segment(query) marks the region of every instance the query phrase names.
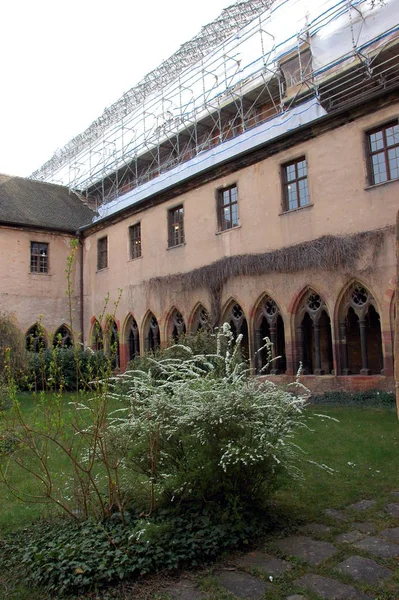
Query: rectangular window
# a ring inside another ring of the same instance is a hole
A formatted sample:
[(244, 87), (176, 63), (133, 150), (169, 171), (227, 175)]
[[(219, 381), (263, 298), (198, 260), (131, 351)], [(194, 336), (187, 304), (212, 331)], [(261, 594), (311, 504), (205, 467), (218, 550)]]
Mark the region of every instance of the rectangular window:
[(99, 270), (104, 269), (108, 267), (108, 237), (104, 237), (97, 240), (97, 269)]
[(236, 185), (226, 188), (218, 190), (218, 222), (219, 230), (222, 231), (238, 226), (238, 189)]
[(399, 126), (398, 122), (394, 122), (367, 133), (370, 179), (371, 185), (381, 183), (399, 178)]
[(35, 273), (48, 273), (48, 243), (31, 242), (30, 261), (30, 272)]
[(129, 227), (130, 249), (130, 258), (133, 259), (141, 257), (141, 223), (136, 224)]
[(169, 236), (168, 243), (169, 247), (172, 247), (184, 244), (184, 213), (183, 204), (168, 211), (168, 222)]
[(282, 166), (282, 170), (284, 197), (284, 210), (287, 211), (294, 210), (309, 204), (309, 195), (307, 173), (307, 165), (305, 156), (299, 159)]

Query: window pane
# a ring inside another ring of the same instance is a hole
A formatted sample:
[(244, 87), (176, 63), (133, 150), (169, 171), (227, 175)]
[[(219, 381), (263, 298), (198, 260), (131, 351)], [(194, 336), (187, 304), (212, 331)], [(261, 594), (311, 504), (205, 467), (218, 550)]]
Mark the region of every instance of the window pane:
[(302, 179), (304, 180), (299, 180), (298, 185), (299, 189), (300, 201), (300, 206), (303, 206), (309, 204), (309, 199), (308, 184), (307, 179)]
[(399, 144), (399, 125), (395, 125), (391, 127), (388, 127), (386, 130), (387, 145), (390, 146), (397, 144)]
[(226, 229), (231, 227), (230, 216), (230, 207), (227, 207), (223, 209), (222, 214), (223, 225), (223, 229)]
[(225, 205), (229, 204), (230, 200), (230, 190), (227, 190), (223, 192), (223, 205)]
[(390, 174), (391, 179), (395, 179), (399, 177), (399, 147), (397, 147), (392, 149), (388, 150), (388, 158), (389, 162)]
[(238, 205), (236, 204), (235, 203), (232, 207), (232, 225), (233, 227), (238, 225)]
[(381, 130), (370, 135), (370, 141), (371, 151), (374, 152), (383, 148), (384, 147), (383, 140), (383, 134), (382, 130)]
[(306, 177), (307, 173), (306, 160), (305, 160), (298, 162), (297, 166), (298, 168), (298, 177)]
[(287, 186), (288, 200), (288, 209), (290, 210), (294, 209), (298, 207), (298, 202), (296, 185), (295, 183)]
[(291, 164), (293, 165), (287, 165), (286, 168), (286, 179), (287, 181), (291, 181), (295, 180), (296, 177), (295, 164)]
[(379, 183), (384, 182), (388, 180), (385, 162), (385, 154), (382, 152), (372, 156), (372, 167), (373, 171), (374, 183)]

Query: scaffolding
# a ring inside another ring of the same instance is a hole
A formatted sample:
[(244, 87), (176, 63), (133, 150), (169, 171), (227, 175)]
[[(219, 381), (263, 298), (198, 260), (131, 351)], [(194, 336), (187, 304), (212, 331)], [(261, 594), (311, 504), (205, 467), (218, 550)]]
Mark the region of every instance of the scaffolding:
[(217, 20), (203, 28), (201, 32), (104, 112), (89, 128), (72, 140), (31, 176), (35, 179), (60, 183), (95, 200), (100, 205), (114, 201), (164, 173), (171, 172), (182, 164), (215, 151), (219, 145), (243, 136), (261, 126), (276, 127), (276, 118), (315, 98), (327, 114), (385, 88), (389, 89), (399, 83), (399, 23), (392, 23), (394, 15), (399, 15), (399, 0), (386, 0), (384, 6), (364, 0), (250, 0), (226, 8)]

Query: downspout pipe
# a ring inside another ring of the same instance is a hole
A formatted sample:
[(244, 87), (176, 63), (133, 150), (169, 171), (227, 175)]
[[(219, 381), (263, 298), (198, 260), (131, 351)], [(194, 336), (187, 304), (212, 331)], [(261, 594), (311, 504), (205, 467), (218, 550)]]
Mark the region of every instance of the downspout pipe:
[(81, 341), (83, 347), (84, 345), (84, 284), (83, 280), (84, 270), (84, 246), (83, 242), (84, 238), (81, 232), (79, 230), (78, 233), (79, 248), (80, 270), (79, 280), (80, 308), (80, 321)]

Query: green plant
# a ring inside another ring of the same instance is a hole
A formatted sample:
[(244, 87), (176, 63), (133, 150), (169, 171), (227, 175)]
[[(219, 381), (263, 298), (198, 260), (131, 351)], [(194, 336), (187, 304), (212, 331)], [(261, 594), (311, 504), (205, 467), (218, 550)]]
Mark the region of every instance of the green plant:
[(83, 523), (73, 523), (66, 521), (40, 523), (7, 537), (2, 544), (1, 570), (22, 569), (24, 580), (36, 586), (45, 586), (48, 591), (60, 593), (78, 591), (101, 586), (126, 578), (166, 569), (170, 570), (185, 566), (194, 566), (216, 557), (228, 548), (234, 548), (246, 542), (249, 538), (253, 539), (265, 531), (265, 522), (261, 515), (254, 513), (245, 515), (245, 520), (227, 512), (192, 509), (184, 512), (169, 508), (144, 519), (137, 514), (130, 516), (124, 526), (117, 520), (111, 518), (104, 522), (89, 520)]
[(57, 346), (51, 349), (43, 349), (43, 353), (28, 353), (28, 370), (23, 382), (18, 386), (22, 389), (38, 391), (52, 389), (57, 390), (64, 389), (68, 391), (91, 389), (93, 380), (101, 376), (107, 371), (109, 358), (101, 351), (94, 352), (90, 350), (71, 347), (67, 348)]
[[(224, 324), (216, 336), (216, 352), (210, 355), (194, 354), (190, 348), (182, 345), (172, 347), (160, 356), (146, 357), (147, 370), (132, 369), (119, 377), (113, 393), (114, 397), (130, 401), (130, 414), (115, 420), (112, 432), (112, 442), (117, 453), (120, 444), (128, 450), (124, 463), (126, 471), (135, 473), (142, 477), (142, 488), (148, 490), (148, 513), (152, 512), (158, 504), (179, 503), (190, 501), (235, 506), (240, 511), (242, 507), (264, 502), (277, 485), (281, 475), (294, 471), (294, 465), (299, 457), (298, 450), (291, 440), (294, 430), (304, 424), (304, 396), (294, 395), (267, 381), (261, 383), (250, 377), (240, 357), (240, 335), (235, 343), (229, 324)], [(172, 353), (178, 349), (180, 357), (174, 358)], [(118, 381), (123, 381), (122, 391), (118, 387)]]
[[(0, 312), (0, 381), (4, 381), (6, 378), (5, 372), (8, 365), (13, 378), (19, 380), (24, 375), (26, 364), (26, 353), (24, 336), (18, 327), (14, 316), (5, 312)], [(10, 351), (7, 357), (7, 350), (11, 350)]]
[[(57, 345), (52, 349), (46, 350), (43, 343), (42, 327), (40, 321), (36, 325), (32, 346), (36, 351), (33, 355), (32, 388), (38, 390), (32, 419), (27, 420), (18, 400), (9, 349), (6, 354), (5, 370), (11, 407), (9, 411), (3, 411), (3, 417), (0, 422), (0, 440), (15, 440), (13, 451), (0, 453), (0, 481), (21, 501), (56, 505), (75, 520), (86, 519), (90, 516), (105, 519), (116, 509), (124, 516), (124, 500), (119, 483), (119, 468), (123, 455), (109, 452), (109, 437), (110, 415), (108, 390), (113, 364), (112, 347), (106, 356), (88, 350), (82, 353), (76, 343), (74, 349), (65, 349)], [(78, 242), (73, 241), (71, 254), (67, 263), (67, 294), (71, 307), (73, 290), (71, 283), (73, 264)], [(16, 482), (20, 481), (21, 471), (27, 479), (37, 480), (40, 484), (36, 494), (21, 490)], [(67, 387), (76, 388), (75, 400), (69, 403), (69, 416), (66, 420), (62, 394)], [(90, 393), (84, 397), (78, 394), (78, 388), (89, 385)], [(59, 461), (66, 464), (65, 472), (57, 472), (53, 466)], [(114, 315), (107, 315), (107, 322), (113, 322)], [(116, 311), (120, 298), (120, 294), (114, 305)], [(104, 308), (104, 315), (108, 304), (108, 296)], [(69, 330), (73, 332), (73, 322)], [(72, 308), (69, 316), (72, 320)], [(44, 392), (53, 391), (51, 395)], [(76, 342), (79, 336), (74, 335)]]
[(310, 398), (310, 403), (312, 404), (365, 407), (370, 406), (391, 406), (395, 406), (396, 400), (395, 394), (393, 392), (381, 391), (373, 389), (360, 392), (353, 392), (331, 391), (320, 394), (312, 394)]

